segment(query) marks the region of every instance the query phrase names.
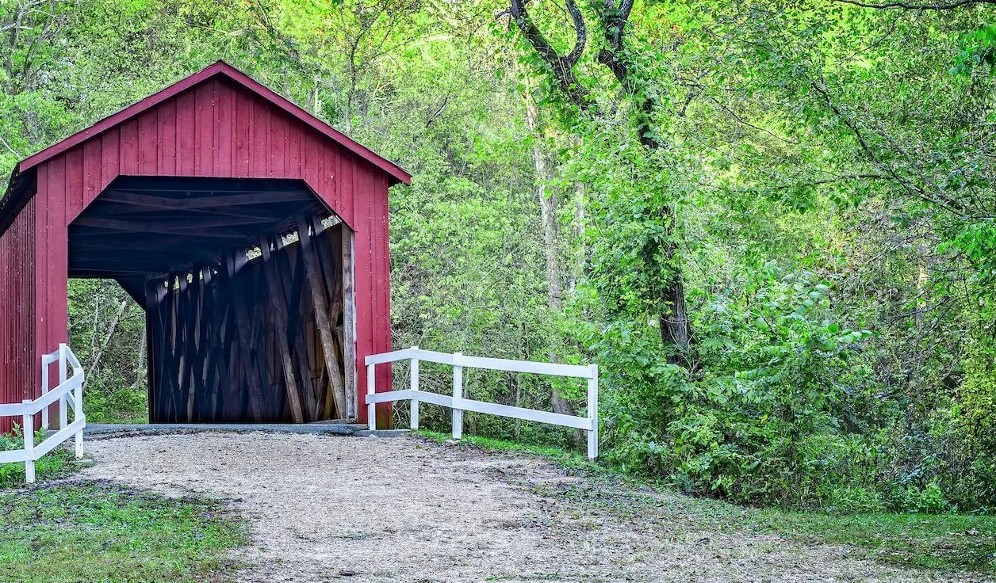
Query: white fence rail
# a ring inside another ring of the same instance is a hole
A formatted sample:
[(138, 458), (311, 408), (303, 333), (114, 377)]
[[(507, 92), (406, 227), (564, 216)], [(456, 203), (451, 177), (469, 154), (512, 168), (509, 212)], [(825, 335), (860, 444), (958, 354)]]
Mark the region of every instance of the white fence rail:
[[(460, 353), (452, 354), (422, 350), (417, 347), (368, 356), (365, 361), (367, 367), (367, 392), (368, 422), (370, 429), (376, 429), (375, 404), (403, 400), (411, 400), (411, 429), (419, 429), (419, 403), (424, 402), (452, 408), (452, 431), (454, 440), (462, 438), (463, 422), (463, 411), (471, 411), (569, 427), (587, 431), (588, 458), (595, 459), (598, 454), (598, 368), (595, 364), (587, 366), (546, 363), (466, 356)], [(587, 417), (579, 417), (468, 399), (463, 398), (463, 368), (473, 368), (561, 376), (587, 379)], [(419, 361), (433, 362), (453, 366), (453, 392), (451, 396), (419, 390)], [(410, 389), (378, 393), (375, 389), (375, 365), (390, 363), (405, 360), (410, 360)]]
[[(66, 344), (60, 344), (57, 351), (41, 356), (41, 396), (33, 400), (25, 400), (19, 404), (0, 404), (0, 417), (20, 417), (24, 445), (22, 449), (9, 451), (0, 451), (0, 463), (24, 463), (27, 483), (35, 482), (35, 462), (71, 437), (75, 437), (75, 452), (77, 458), (82, 457), (83, 431), (86, 424), (83, 408), (82, 392), (84, 381), (84, 371), (76, 357)], [(58, 402), (59, 418), (59, 430), (49, 435), (38, 444), (34, 444), (34, 417), (40, 413), (42, 429), (50, 430), (49, 407)], [(59, 383), (54, 388), (50, 387), (49, 367), (57, 363)], [(69, 423), (69, 410), (71, 406), (73, 413), (73, 422)], [(73, 375), (68, 375), (71, 366)]]

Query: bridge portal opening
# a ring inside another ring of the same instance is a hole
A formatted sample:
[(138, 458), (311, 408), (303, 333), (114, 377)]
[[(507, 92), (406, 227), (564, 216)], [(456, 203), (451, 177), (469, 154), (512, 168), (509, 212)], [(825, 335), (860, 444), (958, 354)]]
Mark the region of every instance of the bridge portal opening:
[(146, 312), (149, 418), (152, 423), (301, 422), (356, 419), (355, 360), (353, 353), (352, 232), (301, 180), (134, 177), (117, 177), (69, 226), (69, 277), (116, 279)]

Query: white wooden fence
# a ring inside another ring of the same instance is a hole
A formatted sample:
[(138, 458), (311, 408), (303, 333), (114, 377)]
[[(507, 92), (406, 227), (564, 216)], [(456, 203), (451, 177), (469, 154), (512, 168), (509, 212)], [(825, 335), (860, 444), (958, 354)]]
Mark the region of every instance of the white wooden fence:
[[(20, 417), (20, 425), (23, 431), (24, 445), (20, 450), (0, 451), (0, 463), (24, 463), (27, 483), (35, 482), (35, 462), (71, 437), (75, 437), (75, 452), (77, 458), (82, 457), (83, 431), (86, 424), (83, 408), (82, 392), (84, 381), (84, 371), (76, 357), (66, 344), (60, 344), (57, 351), (41, 356), (41, 383), (42, 395), (34, 400), (25, 400), (20, 404), (0, 405), (0, 417)], [(39, 444), (34, 444), (34, 416), (40, 413), (42, 429), (49, 430), (49, 407), (58, 401), (60, 430), (48, 436)], [(58, 363), (59, 385), (50, 388), (49, 366)], [(72, 407), (74, 420), (69, 424), (69, 407)], [(72, 377), (68, 374), (71, 365)]]
[[(595, 459), (598, 454), (598, 366), (593, 364), (588, 366), (546, 363), (466, 356), (461, 353), (453, 354), (422, 350), (417, 347), (367, 356), (365, 360), (367, 368), (367, 391), (368, 423), (370, 429), (376, 429), (375, 404), (403, 400), (411, 400), (411, 429), (419, 429), (419, 403), (426, 402), (452, 408), (452, 433), (454, 439), (461, 439), (463, 429), (463, 411), (469, 411), (496, 415), (587, 430), (588, 458)], [(463, 368), (474, 368), (580, 378), (587, 378), (587, 417), (579, 417), (468, 399), (463, 398)], [(453, 366), (453, 396), (419, 390), (419, 361), (434, 362)], [(378, 393), (375, 389), (375, 365), (410, 360), (410, 389)]]

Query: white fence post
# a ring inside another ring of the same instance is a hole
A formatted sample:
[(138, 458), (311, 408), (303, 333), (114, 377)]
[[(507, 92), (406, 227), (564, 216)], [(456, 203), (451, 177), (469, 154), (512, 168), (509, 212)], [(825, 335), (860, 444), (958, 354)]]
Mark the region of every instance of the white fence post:
[[(67, 350), (67, 346), (60, 343), (58, 351), (59, 385), (63, 385), (68, 380), (68, 373), (67, 369), (68, 365)], [(59, 411), (60, 421), (59, 430), (68, 426), (68, 409), (66, 396), (62, 396), (59, 400)]]
[[(85, 415), (83, 409), (83, 382), (81, 380), (74, 389), (74, 422), (85, 419)], [(75, 456), (78, 460), (83, 457), (83, 429), (81, 426), (75, 435)]]
[[(367, 395), (370, 396), (375, 394), (375, 364), (367, 364)], [(377, 426), (376, 413), (376, 403), (368, 403), (367, 407), (368, 423), (368, 430), (376, 430)]]
[[(413, 391), (418, 391), (420, 386), (419, 371), (420, 364), (418, 358), (412, 358), (410, 362), (410, 389)], [(410, 430), (419, 430), (419, 405), (420, 403), (418, 399), (412, 399), (410, 403)], [(412, 350), (418, 350), (418, 346), (412, 346)]]
[(594, 460), (598, 455), (598, 441), (599, 437), (598, 418), (598, 366), (593, 363), (590, 367), (590, 376), (588, 380), (588, 389), (587, 393), (588, 405), (588, 417), (591, 424), (591, 428), (588, 432), (588, 441), (587, 445), (588, 453), (588, 458)]
[[(41, 395), (44, 396), (48, 391), (50, 387), (49, 382), (49, 363), (46, 359), (46, 355), (43, 355), (41, 361), (42, 365), (41, 370)], [(45, 407), (42, 411), (42, 428), (47, 431), (50, 427), (49, 412), (49, 407)]]
[(453, 397), (452, 420), (452, 435), (453, 439), (458, 440), (462, 438), (463, 424), (463, 411), (461, 408), (463, 396), (463, 367), (461, 362), (462, 354), (460, 351), (453, 354)]
[[(34, 424), (33, 415), (25, 412), (22, 417), (22, 430), (24, 446), (24, 451), (26, 452), (25, 469), (26, 483), (35, 483), (34, 433)], [(32, 400), (23, 400), (21, 404), (28, 405), (32, 405)]]

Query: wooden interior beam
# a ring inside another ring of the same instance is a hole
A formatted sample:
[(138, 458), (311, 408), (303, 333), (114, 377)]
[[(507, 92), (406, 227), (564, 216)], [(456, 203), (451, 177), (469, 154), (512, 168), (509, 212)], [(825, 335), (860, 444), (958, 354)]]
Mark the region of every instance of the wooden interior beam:
[[(162, 225), (152, 221), (143, 222), (87, 217), (81, 216), (75, 220), (71, 226), (70, 238), (90, 236), (104, 236), (120, 232), (192, 236), (202, 238), (232, 240), (250, 234), (246, 233), (217, 232), (205, 231), (190, 225), (180, 225), (174, 226)], [(104, 232), (86, 231), (82, 229), (73, 229), (73, 227), (90, 227), (108, 230), (112, 233)]]
[[(330, 383), (338, 417), (345, 418), (347, 410), (345, 392), (340, 373), (339, 361), (335, 349), (324, 289), (321, 282), (322, 275), (319, 262), (312, 237), (309, 233), (309, 226), (307, 220), (304, 216), (298, 216), (297, 221), (302, 261), (315, 315), (315, 321), (321, 343), (324, 361)], [(316, 239), (322, 231), (317, 231)]]
[(160, 218), (153, 220), (135, 220), (106, 218), (91, 216), (80, 216), (72, 224), (83, 227), (93, 227), (134, 232), (170, 234), (196, 234), (200, 236), (210, 236), (201, 229), (228, 228), (235, 226), (256, 225), (272, 225), (281, 221), (270, 217), (260, 218), (230, 218), (206, 220), (177, 219), (173, 220), (167, 220)]
[(345, 389), (348, 401), (347, 412), (347, 418), (354, 419), (358, 413), (357, 401), (356, 348), (356, 336), (354, 270), (353, 233), (341, 223), (338, 227), (342, 265), (342, 292), (344, 333), (343, 355), (345, 375)]
[[(150, 214), (149, 220), (163, 213), (181, 213), (194, 219), (206, 217), (230, 217), (250, 219), (258, 219), (262, 222), (285, 219), (287, 212), (287, 205), (292, 204), (296, 206), (310, 206), (311, 199), (280, 200), (269, 203), (252, 203), (254, 208), (246, 209), (244, 204), (228, 205), (221, 204), (207, 205), (190, 205), (189, 201), (123, 192), (104, 192), (97, 201), (98, 214), (102, 216), (116, 216), (138, 214)], [(278, 214), (252, 214), (248, 212), (271, 211), (278, 211)]]
[[(246, 303), (237, 286), (229, 285), (232, 296), (229, 301), (233, 304), (240, 347), (246, 359), (251, 359), (253, 347), (250, 319), (246, 309)], [(262, 418), (262, 411), (263, 391), (257, 366), (247, 366), (246, 371), (247, 381), (249, 385), (250, 405), (253, 417), (258, 423)], [(246, 261), (245, 255), (232, 253), (226, 257), (226, 277), (229, 282), (234, 278)], [(256, 358), (257, 364), (262, 358)]]
[(285, 296), (281, 289), (281, 283), (279, 277), (271, 260), (272, 256), (269, 243), (265, 237), (260, 237), (259, 243), (262, 254), (271, 315), (274, 319), (276, 331), (274, 335), (276, 337), (285, 385), (285, 389), (293, 418), (296, 423), (304, 423), (304, 414), (297, 384), (294, 377), (293, 364), (286, 335), (288, 316), (283, 299)]
[(215, 194), (206, 191), (199, 196), (171, 197), (146, 194), (151, 191), (143, 189), (141, 193), (122, 190), (108, 190), (101, 194), (98, 201), (134, 204), (138, 205), (179, 210), (210, 210), (225, 207), (242, 207), (278, 203), (317, 202), (316, 197), (309, 192), (298, 189), (289, 191), (273, 191)]
[(144, 276), (137, 276), (126, 278), (115, 278), (118, 283), (138, 305), (145, 309), (146, 304), (145, 289), (145, 280)]

